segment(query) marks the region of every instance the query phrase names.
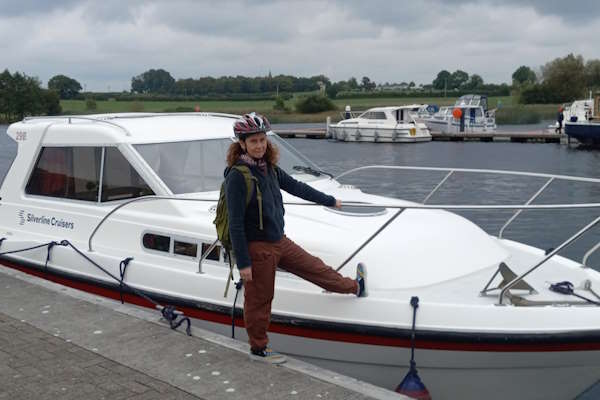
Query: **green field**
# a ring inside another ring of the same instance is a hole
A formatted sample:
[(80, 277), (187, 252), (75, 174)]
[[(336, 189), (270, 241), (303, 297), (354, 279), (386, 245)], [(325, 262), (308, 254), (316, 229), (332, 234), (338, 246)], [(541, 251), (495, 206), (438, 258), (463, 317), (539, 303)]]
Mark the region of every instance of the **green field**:
[[(274, 101), (268, 100), (222, 101), (130, 101), (96, 101), (96, 110), (86, 109), (86, 102), (82, 100), (62, 100), (61, 104), (64, 114), (114, 113), (121, 112), (185, 112), (194, 111), (197, 106), (200, 111), (206, 111), (236, 114), (242, 114), (252, 111), (267, 115), (273, 123), (294, 123), (325, 122), (327, 116), (331, 116), (333, 122), (339, 120), (346, 105), (350, 105), (353, 111), (364, 110), (378, 106), (386, 106), (408, 104), (423, 104), (452, 105), (457, 98), (394, 98), (365, 98), (333, 100), (339, 110), (312, 114), (302, 114), (294, 111), (288, 112), (277, 111), (273, 109)], [(519, 105), (514, 97), (508, 96), (502, 97), (490, 97), (489, 102), (489, 108), (498, 108), (496, 115), (498, 124), (513, 124), (536, 123), (542, 120), (554, 120), (559, 105)], [(295, 99), (291, 99), (285, 102), (289, 109), (294, 110)]]

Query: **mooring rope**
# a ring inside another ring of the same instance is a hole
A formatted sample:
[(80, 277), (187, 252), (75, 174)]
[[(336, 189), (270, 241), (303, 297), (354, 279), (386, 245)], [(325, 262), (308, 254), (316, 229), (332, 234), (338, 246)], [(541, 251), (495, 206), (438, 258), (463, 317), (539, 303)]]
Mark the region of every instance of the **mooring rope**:
[(237, 300), (239, 292), (243, 285), (243, 281), (241, 277), (240, 280), (237, 282), (235, 284), (236, 291), (231, 311), (231, 336), (234, 340), (235, 338), (235, 313)]
[(600, 302), (595, 301), (588, 298), (584, 296), (577, 294), (574, 290), (574, 286), (571, 282), (567, 281), (561, 281), (563, 282), (558, 282), (550, 285), (549, 289), (554, 292), (577, 297), (590, 303), (596, 305), (600, 305)]
[(120, 299), (122, 304), (124, 304), (123, 295), (123, 285), (126, 271), (127, 267), (129, 264), (129, 262), (133, 260), (133, 257), (128, 257), (126, 258), (120, 262), (119, 266), (120, 278), (119, 284), (120, 288)]
[[(187, 322), (186, 332), (188, 336), (191, 336), (191, 323), (190, 319), (174, 309), (176, 307), (169, 305), (163, 306), (141, 291), (131, 286), (124, 282), (124, 278), (127, 265), (133, 258), (129, 257), (122, 261), (120, 265), (120, 279), (112, 274), (107, 270), (86, 255), (68, 240), (63, 240), (59, 242), (53, 241), (46, 243), (21, 249), (0, 252), (0, 256), (24, 252), (40, 248), (47, 247), (46, 260), (44, 266), (44, 271), (47, 271), (52, 248), (57, 245), (66, 247), (70, 247), (78, 254), (107, 275), (119, 283), (120, 289), (121, 301), (123, 301), (122, 290), (126, 289), (138, 296), (153, 304), (156, 308), (160, 310), (162, 315), (169, 323), (171, 329), (177, 329), (183, 322)], [(6, 238), (0, 239), (0, 247), (6, 239)], [(181, 317), (179, 321), (177, 319)]]

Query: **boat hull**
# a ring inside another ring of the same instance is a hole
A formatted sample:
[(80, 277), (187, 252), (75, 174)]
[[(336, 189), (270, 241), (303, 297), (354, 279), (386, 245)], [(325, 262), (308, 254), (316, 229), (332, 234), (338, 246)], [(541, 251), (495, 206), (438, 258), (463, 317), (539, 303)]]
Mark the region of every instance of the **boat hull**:
[[(560, 398), (571, 399), (597, 381), (600, 374), (600, 332), (590, 332), (585, 334), (517, 335), (431, 331), (417, 331), (416, 351), (415, 355), (420, 375), (435, 399), (474, 399), (484, 397), (488, 399), (521, 398), (535, 399)], [(407, 372), (410, 355), (410, 334), (408, 330), (314, 321), (281, 315), (273, 315), (269, 336), (272, 346), (278, 350), (323, 367), (393, 390)], [(7, 259), (1, 259), (0, 264), (68, 286), (114, 299), (123, 298), (127, 303), (154, 308), (152, 303), (126, 290), (120, 291), (119, 285), (92, 279), (52, 268), (45, 268), (37, 264)], [(225, 335), (231, 335), (230, 308), (214, 304), (200, 303), (191, 300), (144, 292), (162, 304), (172, 304), (192, 318), (194, 325)], [(238, 306), (235, 322), (237, 339), (245, 341), (246, 337), (240, 310)], [(548, 382), (540, 388), (539, 381)]]
[(565, 123), (565, 134), (571, 137), (576, 139), (580, 142), (585, 144), (596, 145), (600, 145), (600, 122), (584, 121), (586, 122), (569, 122)]
[(432, 138), (430, 134), (417, 130), (412, 135), (410, 129), (369, 128), (344, 127), (330, 126), (329, 128), (331, 137), (339, 141), (354, 142), (372, 142), (395, 143), (405, 143), (424, 142), (431, 141)]
[(423, 119), (423, 121), (432, 132), (438, 132), (446, 134), (454, 134), (477, 133), (492, 133), (496, 131), (496, 126), (479, 123), (465, 123), (462, 127), (459, 121), (455, 120), (447, 121), (449, 120), (427, 119)]

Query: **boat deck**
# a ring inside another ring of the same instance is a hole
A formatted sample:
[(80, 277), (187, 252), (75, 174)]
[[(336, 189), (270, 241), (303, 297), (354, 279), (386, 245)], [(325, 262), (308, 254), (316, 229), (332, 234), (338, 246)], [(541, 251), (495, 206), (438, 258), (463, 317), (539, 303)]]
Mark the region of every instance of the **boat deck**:
[(333, 398), (356, 399), (402, 399), (407, 397), (291, 359), (281, 367), (249, 361), (246, 344), (192, 327), (192, 337), (187, 337), (183, 331), (174, 331), (159, 321), (159, 314), (84, 293), (0, 266), (0, 385), (10, 399), (41, 398), (198, 399), (245, 399), (250, 398), (273, 399), (289, 398), (298, 399)]

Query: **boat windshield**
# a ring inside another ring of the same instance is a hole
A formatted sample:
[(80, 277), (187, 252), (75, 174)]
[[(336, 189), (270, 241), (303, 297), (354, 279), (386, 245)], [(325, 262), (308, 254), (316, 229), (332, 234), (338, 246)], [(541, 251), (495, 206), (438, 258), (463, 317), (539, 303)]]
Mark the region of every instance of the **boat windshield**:
[[(219, 190), (222, 182), (227, 150), (232, 142), (230, 138), (215, 139), (145, 144), (138, 144), (133, 146), (160, 178), (174, 194), (194, 193)], [(274, 135), (269, 135), (269, 139), (278, 147), (280, 154), (279, 167), (291, 175), (303, 175), (295, 177), (304, 181), (319, 179), (318, 174), (310, 174), (305, 171), (320, 171), (318, 167), (279, 137)]]

